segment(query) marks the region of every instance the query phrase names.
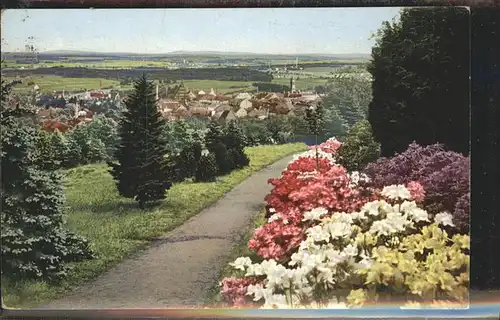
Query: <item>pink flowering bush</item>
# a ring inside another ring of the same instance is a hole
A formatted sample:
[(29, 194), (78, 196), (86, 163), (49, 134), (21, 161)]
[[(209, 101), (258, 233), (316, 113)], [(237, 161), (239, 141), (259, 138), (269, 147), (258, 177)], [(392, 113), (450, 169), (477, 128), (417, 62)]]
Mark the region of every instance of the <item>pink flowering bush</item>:
[(221, 293), (225, 300), (235, 307), (240, 307), (251, 304), (251, 299), (246, 295), (248, 287), (253, 284), (259, 283), (257, 279), (248, 277), (246, 278), (242, 278), (230, 277), (222, 280), (221, 285)]
[[(268, 181), (274, 187), (266, 197), (268, 212), (268, 222), (256, 229), (248, 245), (259, 257), (253, 261), (248, 257), (241, 257), (231, 264), (238, 272), (239, 277), (225, 278), (222, 283), (221, 294), (227, 302), (234, 306), (284, 307), (322, 307), (355, 306), (377, 302), (379, 298), (396, 289), (404, 292), (410, 304), (422, 302), (429, 297), (435, 303), (436, 294), (462, 302), (468, 287), (468, 235), (459, 235), (457, 229), (468, 216), (469, 197), (464, 186), (463, 173), (459, 174), (456, 181), (449, 177), (464, 167), (463, 158), (448, 164), (449, 157), (432, 155), (437, 151), (442, 152), (441, 146), (431, 146), (421, 154), (413, 153), (405, 154), (402, 158), (403, 165), (397, 168), (397, 162), (386, 160), (396, 167), (391, 170), (378, 162), (380, 171), (387, 175), (388, 181), (403, 181), (384, 185), (381, 178), (348, 171), (334, 160), (340, 143), (333, 139), (321, 145), (295, 157), (279, 178)], [(454, 217), (445, 212), (428, 213), (424, 207), (433, 202), (436, 210), (445, 209), (453, 205)], [(418, 166), (414, 163), (428, 163), (435, 171)], [(368, 165), (370, 174), (379, 167)], [(404, 173), (408, 175), (398, 180), (397, 175)], [(407, 276), (397, 271), (405, 269)], [(411, 149), (421, 148), (412, 144)]]

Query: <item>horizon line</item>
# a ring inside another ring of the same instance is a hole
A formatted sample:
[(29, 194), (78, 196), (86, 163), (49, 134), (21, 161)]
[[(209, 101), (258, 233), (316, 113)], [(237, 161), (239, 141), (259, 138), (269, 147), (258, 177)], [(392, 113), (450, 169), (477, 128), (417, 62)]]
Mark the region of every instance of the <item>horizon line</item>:
[[(302, 56), (315, 55), (325, 56), (340, 55), (371, 55), (371, 52), (359, 52), (337, 53), (316, 53), (306, 52), (302, 53), (272, 52), (259, 52), (237, 51), (228, 51), (206, 50), (178, 50), (163, 52), (152, 52), (148, 53), (144, 52), (137, 52), (115, 51), (95, 51), (72, 49), (56, 49), (54, 50), (47, 50), (37, 52), (39, 53), (77, 53), (100, 54), (123, 54), (146, 55), (158, 55), (181, 54), (211, 54), (209, 53), (218, 54), (241, 54), (264, 55), (284, 55), (297, 56), (304, 55)], [(24, 51), (18, 50), (20, 51), (7, 51), (2, 53), (6, 54), (13, 53), (30, 53)]]

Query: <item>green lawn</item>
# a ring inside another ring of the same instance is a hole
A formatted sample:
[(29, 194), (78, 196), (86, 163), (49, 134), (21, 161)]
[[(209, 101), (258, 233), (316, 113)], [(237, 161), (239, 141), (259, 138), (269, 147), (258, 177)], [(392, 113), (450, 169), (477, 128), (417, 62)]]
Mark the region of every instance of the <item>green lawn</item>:
[(78, 234), (88, 237), (99, 257), (94, 260), (76, 263), (68, 278), (59, 284), (51, 284), (39, 281), (28, 281), (15, 283), (2, 279), (2, 294), (4, 305), (11, 307), (32, 307), (59, 297), (72, 288), (93, 278), (122, 260), (133, 252), (145, 247), (152, 237), (159, 236), (177, 227), (204, 208), (218, 200), (233, 187), (260, 169), (286, 156), (306, 149), (305, 144), (298, 143), (275, 146), (262, 146), (246, 148), (246, 152), (250, 159), (250, 166), (233, 172), (212, 183), (193, 183), (188, 181), (175, 185), (168, 191), (166, 200), (158, 207), (145, 212), (138, 209), (134, 200), (120, 198), (116, 191), (114, 183), (104, 164), (87, 165), (65, 171), (65, 191), (67, 199), (68, 227)]

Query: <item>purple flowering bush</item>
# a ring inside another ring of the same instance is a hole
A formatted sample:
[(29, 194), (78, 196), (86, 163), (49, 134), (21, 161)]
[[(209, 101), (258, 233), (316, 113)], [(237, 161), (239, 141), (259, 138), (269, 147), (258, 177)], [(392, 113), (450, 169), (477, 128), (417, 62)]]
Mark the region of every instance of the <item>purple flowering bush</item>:
[(423, 147), (415, 143), (411, 143), (406, 151), (389, 158), (380, 158), (366, 167), (364, 171), (372, 180), (372, 184), (376, 187), (382, 187), (386, 185), (405, 184), (411, 181), (419, 181), (426, 192), (425, 207), (429, 213), (436, 213), (447, 211), (453, 214), (455, 225), (463, 232), (468, 233), (469, 223), (470, 177), (470, 167), (469, 158), (455, 152), (446, 150), (442, 144), (436, 144)]

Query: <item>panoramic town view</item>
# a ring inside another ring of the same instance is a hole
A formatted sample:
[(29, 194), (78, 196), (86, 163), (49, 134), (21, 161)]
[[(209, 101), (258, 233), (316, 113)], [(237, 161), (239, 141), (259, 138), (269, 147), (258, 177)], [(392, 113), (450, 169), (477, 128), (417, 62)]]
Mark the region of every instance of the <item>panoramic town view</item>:
[(13, 9), (2, 11), (1, 94), (1, 172), (2, 176), (1, 277), (2, 301), (7, 308), (85, 309), (93, 308), (326, 308), (343, 309), (389, 304), (404, 308), (467, 307), (469, 300), (469, 51), (468, 11), (463, 8), (385, 8), (138, 9), (56, 10)]

